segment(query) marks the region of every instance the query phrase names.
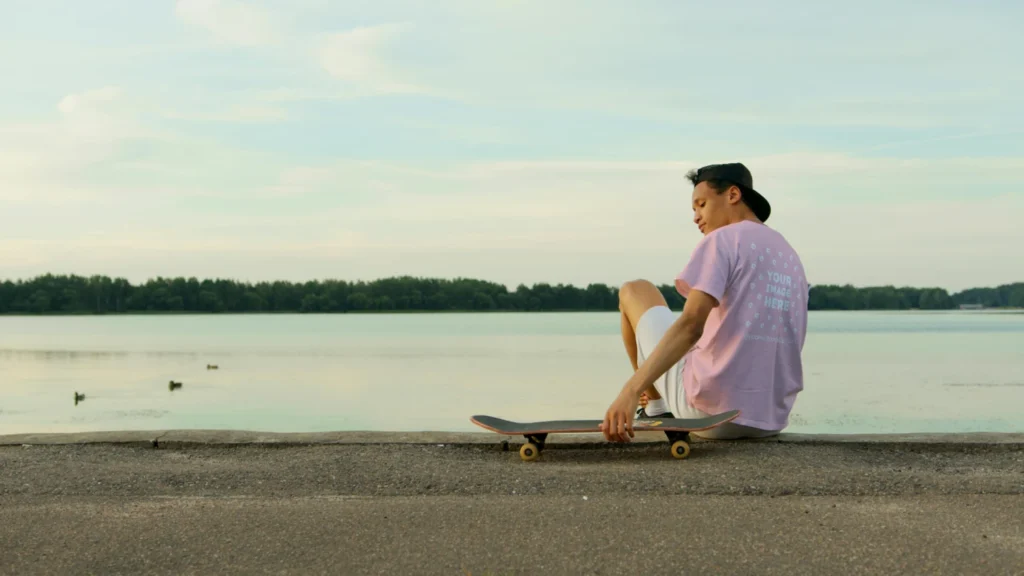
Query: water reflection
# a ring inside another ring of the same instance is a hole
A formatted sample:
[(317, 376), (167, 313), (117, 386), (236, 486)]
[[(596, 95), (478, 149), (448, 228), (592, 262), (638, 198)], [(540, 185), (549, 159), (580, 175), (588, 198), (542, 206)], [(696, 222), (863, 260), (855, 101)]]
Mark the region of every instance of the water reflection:
[(950, 387), (1024, 387), (1024, 383), (1018, 382), (994, 383), (986, 383), (981, 382), (977, 383), (948, 383), (943, 385)]
[[(617, 314), (552, 314), (263, 316), (39, 318), (0, 318), (0, 433), (189, 428), (283, 431), (374, 430), (478, 430), (467, 420), (470, 414), (488, 413), (519, 420), (598, 417), (632, 372), (622, 347)], [(806, 389), (797, 402), (789, 432), (835, 432), (1024, 431), (1024, 383), (1019, 382), (1024, 370), (1024, 316), (1019, 315), (813, 313), (805, 354)], [(70, 392), (86, 394), (79, 404), (66, 402)]]
[(33, 357), (48, 361), (65, 360), (98, 359), (121, 358), (133, 356), (171, 357), (197, 357), (199, 352), (155, 351), (107, 351), (85, 350), (40, 350), (0, 349), (0, 359), (10, 358)]

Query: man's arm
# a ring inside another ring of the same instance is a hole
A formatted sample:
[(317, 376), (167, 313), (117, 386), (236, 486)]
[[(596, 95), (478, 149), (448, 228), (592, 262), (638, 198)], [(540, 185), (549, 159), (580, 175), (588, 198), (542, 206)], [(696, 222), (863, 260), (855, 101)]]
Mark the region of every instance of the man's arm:
[(680, 360), (702, 337), (704, 327), (711, 310), (718, 305), (718, 301), (708, 294), (698, 290), (690, 290), (681, 315), (666, 332), (651, 354), (630, 380), (628, 384), (638, 395)]
[(607, 412), (602, 427), (606, 439), (613, 441), (626, 441), (633, 436), (632, 422), (633, 412), (641, 394), (683, 357), (701, 338), (706, 321), (712, 309), (718, 305), (718, 301), (707, 293), (697, 290), (690, 290), (682, 314), (666, 332), (651, 354), (627, 382), (620, 393)]

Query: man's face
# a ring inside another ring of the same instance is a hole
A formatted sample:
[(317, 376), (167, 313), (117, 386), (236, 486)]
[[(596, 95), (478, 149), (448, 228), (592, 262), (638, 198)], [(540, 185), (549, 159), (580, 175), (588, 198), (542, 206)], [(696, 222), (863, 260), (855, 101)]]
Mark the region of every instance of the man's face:
[(694, 222), (705, 236), (716, 229), (726, 225), (730, 222), (730, 215), (733, 209), (733, 205), (740, 200), (741, 195), (737, 187), (732, 187), (720, 193), (709, 187), (707, 182), (701, 182), (694, 188), (692, 196), (692, 205), (694, 213)]

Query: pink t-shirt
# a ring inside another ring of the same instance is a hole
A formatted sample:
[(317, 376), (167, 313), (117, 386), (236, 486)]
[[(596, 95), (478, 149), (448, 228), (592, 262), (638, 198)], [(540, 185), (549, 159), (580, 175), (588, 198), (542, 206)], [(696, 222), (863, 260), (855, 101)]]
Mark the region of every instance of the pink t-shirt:
[(683, 379), (687, 401), (694, 407), (711, 414), (737, 409), (743, 413), (733, 422), (765, 430), (780, 430), (786, 427), (796, 395), (804, 388), (801, 354), (806, 335), (808, 287), (802, 262), (796, 252), (780, 233), (758, 222), (745, 221), (720, 228), (706, 235), (697, 245), (688, 264), (676, 279), (676, 288), (684, 298), (692, 288), (717, 298), (719, 305), (709, 315), (701, 338), (686, 356)]

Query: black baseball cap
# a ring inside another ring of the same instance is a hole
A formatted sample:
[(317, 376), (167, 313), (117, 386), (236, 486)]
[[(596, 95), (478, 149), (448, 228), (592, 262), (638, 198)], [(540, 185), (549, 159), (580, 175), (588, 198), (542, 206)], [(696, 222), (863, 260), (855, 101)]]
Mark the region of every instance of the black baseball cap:
[(743, 200), (761, 222), (765, 222), (771, 214), (771, 207), (768, 201), (753, 188), (752, 176), (749, 170), (741, 163), (725, 163), (705, 166), (697, 170), (694, 180), (694, 185), (709, 180), (721, 180), (737, 186), (741, 191)]

